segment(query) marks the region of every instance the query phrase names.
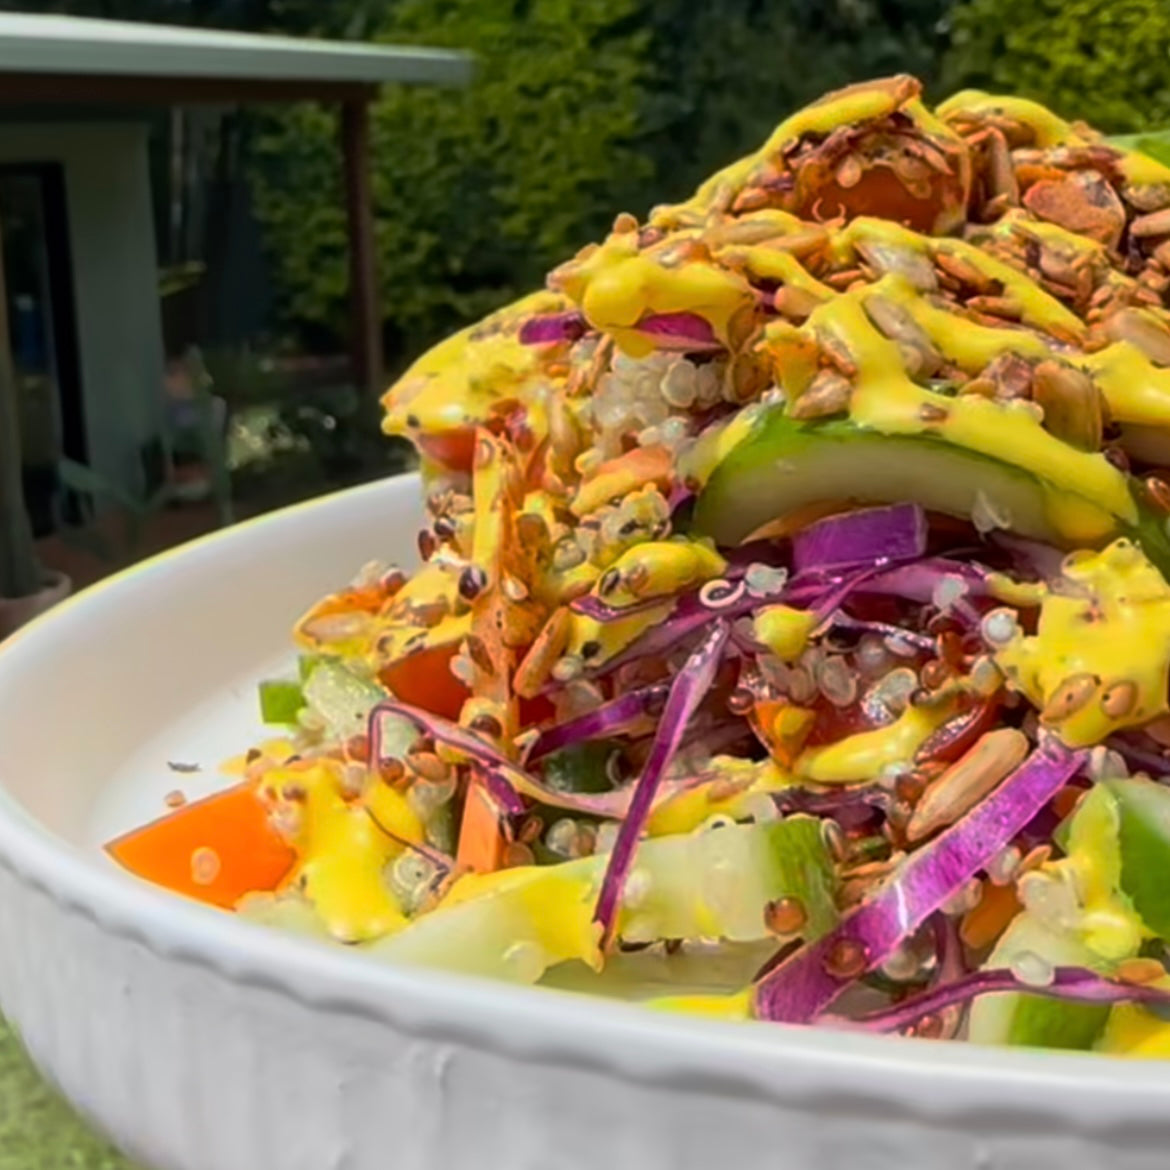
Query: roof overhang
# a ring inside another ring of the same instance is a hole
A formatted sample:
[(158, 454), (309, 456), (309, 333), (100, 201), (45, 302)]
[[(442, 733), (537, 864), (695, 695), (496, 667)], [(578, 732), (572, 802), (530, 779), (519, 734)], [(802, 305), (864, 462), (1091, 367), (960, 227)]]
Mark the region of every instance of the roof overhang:
[(420, 47), (291, 38), (116, 21), (12, 13), (0, 15), (0, 102), (63, 103), (90, 101), (129, 103), (221, 102), (371, 97), (376, 88), (389, 83), (460, 86), (471, 80), (472, 58), (466, 53)]

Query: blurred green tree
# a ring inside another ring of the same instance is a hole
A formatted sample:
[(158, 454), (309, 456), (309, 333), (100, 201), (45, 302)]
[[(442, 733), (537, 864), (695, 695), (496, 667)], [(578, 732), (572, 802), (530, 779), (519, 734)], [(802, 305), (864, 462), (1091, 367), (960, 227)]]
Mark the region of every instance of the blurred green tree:
[[(377, 193), (384, 305), (393, 348), (413, 353), (435, 337), (541, 282), (547, 269), (605, 230), (618, 209), (643, 214), (653, 203), (683, 197), (711, 170), (757, 146), (785, 113), (836, 85), (884, 73), (912, 71), (932, 81), (948, 0), (726, 0), (716, 7), (685, 0), (397, 0), (363, 9), (364, 31), (384, 39), (464, 47), (478, 54), (481, 74), (467, 93), (389, 92), (376, 107)], [(345, 310), (344, 224), (329, 145), (334, 132), (331, 114), (306, 107), (267, 120), (253, 171), (260, 209), (279, 272), (285, 311), (296, 322), (340, 328)]]
[(656, 163), (649, 194), (657, 201), (685, 197), (711, 170), (757, 147), (785, 115), (830, 90), (852, 82), (898, 73), (911, 73), (931, 86), (944, 45), (944, 18), (953, 0), (723, 0), (718, 5), (696, 4), (691, 0), (646, 0), (642, 18), (652, 33), (650, 54), (654, 77), (644, 100), (644, 144)]
[[(647, 55), (650, 33), (638, 19), (638, 0), (397, 0), (371, 31), (380, 40), (469, 48), (479, 57), (476, 81), (466, 92), (389, 89), (374, 107), (375, 195), (384, 313), (393, 330), (390, 348), (414, 352), (444, 332), (539, 284), (548, 268), (606, 229), (616, 210), (637, 196), (653, 165), (638, 147), (641, 96), (649, 74)], [(291, 319), (342, 329), (346, 307), (345, 226), (335, 149), (336, 114), (320, 107), (303, 106), (266, 116), (254, 143), (254, 190), (280, 278), (284, 309)]]
[(1062, 115), (1081, 119), (1108, 132), (1136, 131), (1170, 123), (1170, 7), (1165, 0), (961, 0), (950, 17), (952, 44), (945, 62), (944, 82), (949, 90), (967, 86), (1016, 93), (1042, 101)]

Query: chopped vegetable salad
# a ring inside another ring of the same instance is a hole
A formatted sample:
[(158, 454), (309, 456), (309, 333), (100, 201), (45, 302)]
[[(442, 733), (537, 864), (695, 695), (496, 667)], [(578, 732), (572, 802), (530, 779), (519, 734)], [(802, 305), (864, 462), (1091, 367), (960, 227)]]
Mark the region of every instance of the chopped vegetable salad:
[(386, 392), (384, 430), (412, 438), (421, 456), (428, 514), (414, 567), (374, 563), (296, 622), (300, 675), (263, 684), (259, 706), (274, 735), (236, 760), (237, 784), (110, 844), (112, 856), (140, 876), (232, 913), (348, 946), (374, 958), (638, 1000), (657, 1010), (988, 1043), (1084, 1049), (1135, 1057), (1170, 1057), (1170, 701), (1170, 168), (1028, 101), (968, 91), (928, 110), (912, 77), (897, 77), (837, 91), (783, 121), (760, 150), (711, 176), (687, 202), (617, 217), (611, 233), (550, 273), (547, 286), (431, 349)]

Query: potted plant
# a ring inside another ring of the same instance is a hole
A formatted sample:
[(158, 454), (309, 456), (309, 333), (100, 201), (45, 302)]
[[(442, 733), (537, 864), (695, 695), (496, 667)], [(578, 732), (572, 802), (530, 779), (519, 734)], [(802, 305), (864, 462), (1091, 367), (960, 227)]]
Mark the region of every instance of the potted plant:
[(0, 302), (0, 639), (64, 598), (69, 592), (70, 582), (64, 575), (46, 571), (38, 561), (23, 492), (20, 425), (15, 372), (7, 339), (6, 316)]

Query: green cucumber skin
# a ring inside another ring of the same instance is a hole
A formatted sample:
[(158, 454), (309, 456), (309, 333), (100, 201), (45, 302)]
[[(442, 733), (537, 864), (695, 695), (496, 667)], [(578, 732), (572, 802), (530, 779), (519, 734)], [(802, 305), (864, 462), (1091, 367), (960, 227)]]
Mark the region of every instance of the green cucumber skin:
[[(1011, 992), (981, 996), (973, 1002), (969, 1018), (969, 1033), (972, 1041), (985, 1045), (1086, 1051), (1096, 1043), (1104, 1029), (1110, 1010), (1108, 1005), (1070, 1003), (1022, 993)], [(1031, 952), (1055, 966), (1096, 966), (1092, 953), (1075, 939), (1053, 932), (1025, 911), (1012, 922), (984, 965), (984, 969), (1007, 967), (1021, 952)]]
[(1095, 1045), (1104, 1030), (1110, 1011), (1109, 1005), (1070, 1004), (1036, 995), (1020, 997), (1023, 1001), (1017, 1006), (1006, 1043), (1013, 1047), (1030, 1047), (1069, 1051), (1088, 1051)]
[(619, 746), (615, 741), (591, 741), (583, 744), (571, 745), (549, 755), (542, 765), (546, 781), (550, 787), (560, 792), (597, 794), (612, 790), (613, 784), (609, 779), (606, 768), (608, 759)]
[[(914, 500), (929, 509), (968, 518), (976, 490), (1007, 502), (1014, 532), (1061, 546), (1069, 544), (1047, 523), (1043, 483), (1023, 469), (959, 447), (931, 435), (886, 435), (862, 429), (845, 419), (811, 422), (790, 419), (779, 405), (761, 416), (747, 436), (723, 459), (698, 497), (691, 522), (692, 530), (725, 546), (735, 546), (754, 530), (787, 511), (823, 500), (849, 498), (868, 505)], [(1118, 520), (1115, 536), (1130, 536), (1165, 575), (1170, 576), (1170, 539), (1164, 518), (1143, 502), (1137, 483), (1130, 486), (1139, 517), (1133, 526)], [(885, 465), (882, 475), (868, 475), (865, 465)], [(835, 479), (816, 474), (836, 462)]]
[(1166, 579), (1170, 581), (1170, 516), (1163, 515), (1141, 499), (1140, 489), (1136, 483), (1131, 483), (1131, 490), (1138, 510), (1139, 518), (1136, 524), (1128, 527), (1126, 533), (1158, 569)]
[(1155, 782), (1134, 777), (1121, 781), (1109, 781), (1107, 787), (1117, 801), (1119, 816), (1119, 841), (1122, 864), (1121, 888), (1146, 926), (1161, 939), (1170, 939), (1170, 791)]

